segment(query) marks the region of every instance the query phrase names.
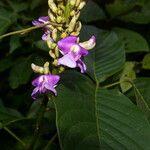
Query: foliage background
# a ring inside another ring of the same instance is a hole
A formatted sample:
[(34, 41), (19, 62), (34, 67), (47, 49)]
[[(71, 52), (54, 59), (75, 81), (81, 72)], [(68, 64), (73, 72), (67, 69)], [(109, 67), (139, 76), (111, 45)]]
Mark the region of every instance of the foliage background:
[[(58, 136), (55, 140), (48, 148), (54, 150), (62, 148), (65, 150), (84, 149), (95, 150), (99, 149), (99, 143), (102, 149), (107, 150), (113, 149), (118, 150), (123, 149), (148, 150), (150, 146), (149, 142), (150, 138), (150, 126), (149, 122), (150, 106), (150, 77), (150, 52), (149, 48), (150, 40), (150, 1), (146, 0), (101, 0), (93, 1), (89, 0), (87, 5), (83, 10), (80, 18), (83, 24), (83, 28), (81, 34), (81, 40), (87, 40), (93, 33), (97, 38), (97, 44), (95, 49), (91, 50), (90, 54), (86, 59), (88, 70), (86, 75), (82, 75), (75, 71), (68, 70), (62, 77), (63, 79), (57, 89), (59, 94), (55, 101), (55, 106), (50, 100), (42, 123), (42, 127), (38, 141), (33, 148), (41, 150), (56, 133), (58, 130)], [(42, 66), (45, 60), (49, 60), (47, 45), (41, 39), (41, 30), (34, 30), (32, 32), (20, 35), (16, 35), (0, 40), (0, 75), (1, 79), (0, 86), (0, 143), (1, 149), (7, 150), (12, 149), (23, 149), (21, 145), (9, 134), (3, 128), (4, 125), (10, 129), (26, 143), (30, 143), (35, 128), (37, 112), (40, 105), (40, 101), (33, 101), (30, 95), (32, 91), (31, 80), (36, 76), (32, 72), (30, 65), (33, 62)], [(32, 26), (31, 21), (36, 18), (43, 15), (47, 15), (47, 0), (29, 0), (25, 1), (17, 0), (0, 0), (0, 35), (12, 31), (18, 30)], [(124, 81), (127, 77), (131, 80), (132, 84)], [(57, 141), (59, 136), (60, 142)]]

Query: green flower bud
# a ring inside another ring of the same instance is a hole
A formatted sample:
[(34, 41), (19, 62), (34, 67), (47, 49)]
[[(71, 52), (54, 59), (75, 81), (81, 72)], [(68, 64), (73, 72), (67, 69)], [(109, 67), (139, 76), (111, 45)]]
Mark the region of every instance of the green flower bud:
[(85, 3), (87, 2), (84, 1), (80, 2), (80, 3), (77, 9), (80, 10), (87, 4)]
[(61, 23), (62, 21), (62, 17), (60, 16), (58, 16), (56, 20), (58, 22), (56, 23)]
[(49, 72), (49, 62), (46, 62), (44, 65), (44, 74), (49, 74), (50, 70)]
[(71, 32), (74, 30), (76, 23), (76, 16), (73, 16), (73, 17), (70, 22), (69, 24), (68, 31)]
[(31, 65), (32, 70), (36, 73), (38, 73), (43, 74), (44, 72), (44, 68), (36, 65), (33, 63)]
[(55, 28), (52, 32), (52, 38), (55, 42), (57, 39), (57, 29)]
[(48, 0), (48, 2), (49, 8), (53, 11), (51, 12), (57, 13), (57, 7), (53, 0)]
[(53, 14), (49, 8), (48, 13), (48, 15), (51, 21), (54, 22), (56, 21), (56, 18)]
[(56, 56), (55, 55), (52, 51), (51, 49), (49, 52), (49, 55), (54, 59), (56, 59)]

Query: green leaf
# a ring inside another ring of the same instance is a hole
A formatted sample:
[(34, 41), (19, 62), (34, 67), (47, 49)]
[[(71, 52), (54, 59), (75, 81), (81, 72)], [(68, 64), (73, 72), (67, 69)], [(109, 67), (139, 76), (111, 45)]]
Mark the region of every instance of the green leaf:
[[(97, 96), (97, 115), (101, 117), (98, 117), (98, 124), (100, 125), (99, 132), (101, 136), (100, 139), (102, 144), (102, 149), (107, 149), (109, 146), (109, 149), (113, 149), (117, 150), (124, 149), (135, 149), (139, 150), (143, 149), (144, 150), (149, 149), (149, 144), (148, 140), (150, 137), (149, 133), (150, 127), (148, 121), (145, 117), (133, 103), (125, 96), (119, 92), (117, 91), (108, 91), (99, 89)], [(143, 140), (140, 139), (143, 138)]]
[(142, 102), (143, 100), (145, 105), (146, 105), (146, 110), (144, 106), (144, 111), (148, 110), (146, 111), (149, 112), (150, 106), (150, 91), (149, 93), (150, 89), (150, 78), (136, 78), (138, 79), (134, 80), (134, 83), (137, 89), (135, 92), (137, 93), (135, 93), (137, 97), (137, 99), (138, 97), (140, 101), (142, 98)]
[(49, 52), (49, 49), (46, 42), (42, 40), (40, 40), (34, 43), (36, 47), (40, 49), (41, 50), (48, 52)]
[(13, 13), (2, 8), (0, 8), (0, 35), (6, 32), (8, 28), (12, 23), (10, 17), (11, 17), (11, 13)]
[(127, 0), (123, 1), (125, 0), (114, 0), (113, 2), (106, 5), (106, 8), (109, 13), (112, 17), (116, 17), (127, 13), (129, 12), (130, 13), (133, 9), (139, 7), (137, 8), (141, 7), (140, 8), (144, 5), (144, 0), (133, 0), (135, 1)]
[(95, 35), (96, 37), (96, 47), (92, 50), (91, 50), (89, 55), (86, 58), (88, 68), (87, 72), (98, 82), (102, 82), (103, 81), (112, 75), (116, 73), (121, 70), (124, 64), (125, 60), (125, 55), (124, 46), (121, 40), (120, 40), (115, 32), (111, 31), (98, 30), (97, 28), (93, 28), (96, 30), (91, 31), (92, 27), (88, 26), (84, 26), (81, 32), (81, 39), (84, 39), (85, 36), (87, 40), (91, 35)]
[(3, 124), (8, 123), (13, 120), (20, 119), (22, 116), (18, 111), (13, 109), (7, 108), (4, 106), (2, 101), (0, 99), (0, 122), (5, 123)]
[(62, 149), (67, 150), (84, 150), (82, 149), (91, 150), (99, 150), (100, 148), (103, 150), (110, 149), (115, 150), (126, 149), (149, 150), (150, 144), (149, 142), (150, 138), (149, 131), (150, 133), (150, 126), (147, 120), (143, 114), (139, 110), (126, 96), (117, 91), (109, 90), (111, 91), (101, 89), (93, 83), (90, 79), (85, 76), (73, 71), (67, 73), (63, 76), (62, 83), (57, 87), (58, 95), (54, 101), (56, 108), (57, 121), (56, 122), (61, 145)]
[(7, 57), (5, 58), (0, 60), (0, 72), (2, 72), (6, 70), (12, 66), (14, 62), (13, 61), (11, 57)]
[(10, 49), (9, 53), (13, 53), (15, 50), (21, 46), (20, 39), (20, 37), (18, 36), (11, 36), (9, 46), (10, 44)]
[(121, 89), (123, 93), (127, 91), (132, 87), (131, 83), (130, 83), (124, 80), (128, 79), (133, 80), (136, 78), (136, 74), (134, 70), (134, 67), (135, 63), (133, 62), (126, 62), (124, 68), (124, 69), (120, 78), (120, 80), (121, 84), (120, 82)]
[(32, 73), (31, 66), (32, 61), (31, 57), (27, 57), (29, 58), (21, 58), (17, 61), (16, 65), (14, 65), (10, 72), (9, 79), (9, 83), (11, 87), (11, 88), (15, 89), (20, 86), (20, 85), (25, 84), (28, 82)]
[(106, 19), (106, 16), (104, 12), (96, 3), (91, 0), (89, 0), (86, 5), (81, 12), (81, 14), (80, 18), (82, 21), (87, 23), (90, 22), (99, 20)]
[(39, 6), (42, 2), (41, 0), (32, 0), (30, 4), (30, 9), (32, 10)]
[(149, 51), (149, 47), (148, 43), (144, 37), (138, 33), (127, 29), (119, 28), (114, 28), (113, 30), (117, 33), (119, 38), (124, 42), (126, 52), (128, 53), (135, 52), (147, 52)]
[(13, 1), (13, 2), (9, 0), (7, 0), (8, 3), (13, 10), (13, 11), (18, 13), (23, 11), (27, 9), (28, 7), (28, 3), (26, 2), (21, 2)]
[(145, 69), (150, 69), (150, 53), (145, 55), (143, 60), (142, 63), (142, 68)]

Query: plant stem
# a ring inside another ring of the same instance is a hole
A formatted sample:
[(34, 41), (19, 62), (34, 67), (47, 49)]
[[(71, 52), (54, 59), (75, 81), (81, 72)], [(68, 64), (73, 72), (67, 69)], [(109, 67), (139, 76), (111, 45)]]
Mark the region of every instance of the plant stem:
[(41, 104), (39, 111), (38, 118), (37, 117), (36, 127), (34, 132), (34, 136), (33, 137), (30, 145), (29, 146), (28, 150), (32, 150), (33, 149), (36, 142), (39, 137), (40, 132), (39, 132), (41, 128), (43, 116), (44, 116), (45, 110), (48, 102), (48, 98), (45, 97), (47, 96), (45, 96), (42, 101)]
[(5, 38), (5, 37), (17, 34), (23, 34), (31, 31), (36, 29), (41, 28), (47, 25), (61, 26), (63, 25), (55, 23), (52, 22), (48, 22), (50, 23), (40, 25), (38, 26), (34, 26), (29, 28), (16, 31), (10, 32), (0, 36), (0, 39)]
[(50, 140), (46, 146), (43, 150), (49, 150), (49, 147), (53, 142), (57, 136), (57, 132)]
[(25, 149), (26, 149), (26, 144), (18, 137), (10, 130), (6, 127), (4, 127), (2, 128), (6, 131), (19, 142), (22, 144)]
[(117, 82), (110, 84), (109, 84), (105, 86), (104, 87), (104, 88), (108, 88), (112, 87), (121, 83), (123, 81), (117, 81)]

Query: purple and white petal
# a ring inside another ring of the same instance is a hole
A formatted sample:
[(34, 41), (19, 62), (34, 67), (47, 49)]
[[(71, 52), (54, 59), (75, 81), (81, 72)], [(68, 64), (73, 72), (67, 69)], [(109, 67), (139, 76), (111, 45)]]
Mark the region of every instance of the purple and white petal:
[(32, 23), (34, 26), (39, 26), (43, 24), (43, 23), (40, 22), (36, 20), (33, 20)]
[(57, 95), (57, 91), (53, 88), (55, 87), (50, 86), (49, 84), (45, 84), (45, 88), (48, 90), (53, 92), (56, 97)]
[(42, 36), (42, 40), (46, 41), (47, 40), (50, 38), (50, 31), (48, 30), (46, 30)]
[(60, 40), (60, 42), (59, 40), (57, 44), (59, 49), (60, 49), (60, 52), (64, 55), (70, 52), (71, 51), (71, 47), (75, 44), (76, 44), (77, 40), (77, 37), (75, 36), (70, 36), (66, 37)]
[(39, 86), (40, 85), (40, 81), (42, 76), (40, 76), (38, 77), (32, 81), (32, 85), (35, 86)]
[(58, 65), (63, 65), (71, 68), (75, 68), (76, 67), (76, 63), (75, 59), (71, 53), (69, 53), (67, 54), (62, 57), (58, 59)]
[(96, 38), (97, 37), (93, 36), (87, 41), (79, 43), (79, 45), (85, 49), (89, 50), (95, 47), (96, 43)]
[(40, 22), (44, 24), (48, 22), (49, 21), (49, 17), (47, 16), (41, 16), (43, 17), (39, 17), (38, 20)]
[(37, 86), (33, 91), (31, 95), (33, 99), (36, 99), (39, 94), (39, 90)]
[(47, 78), (48, 84), (52, 86), (53, 87), (59, 82), (60, 78), (60, 76), (56, 75), (45, 75)]
[(86, 70), (86, 66), (84, 62), (80, 59), (77, 61), (77, 65), (80, 69), (81, 73), (84, 73)]

